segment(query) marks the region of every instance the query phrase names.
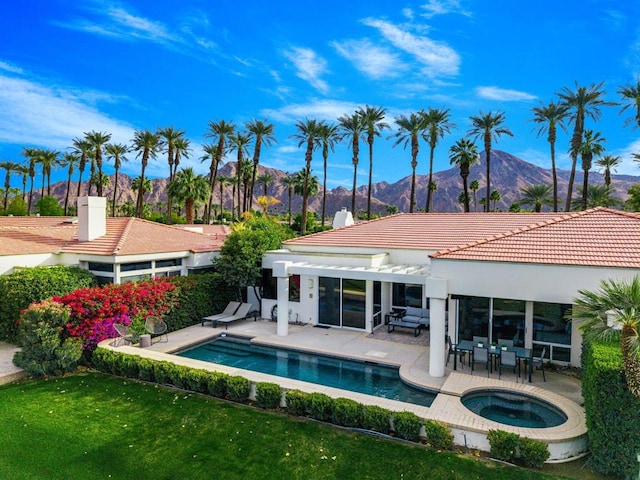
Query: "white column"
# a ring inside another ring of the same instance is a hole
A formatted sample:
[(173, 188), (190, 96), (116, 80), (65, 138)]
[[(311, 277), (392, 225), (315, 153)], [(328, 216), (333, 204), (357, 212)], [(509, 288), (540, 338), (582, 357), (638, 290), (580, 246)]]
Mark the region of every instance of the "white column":
[(277, 279), (277, 309), (278, 313), (277, 318), (277, 336), (288, 336), (289, 317), (288, 313), (289, 307), (289, 277), (288, 268), (291, 262), (282, 261), (278, 261), (273, 263), (273, 274)]
[(430, 297), (430, 342), (429, 375), (433, 377), (443, 377), (445, 374), (445, 315), (446, 309), (445, 305), (446, 300)]

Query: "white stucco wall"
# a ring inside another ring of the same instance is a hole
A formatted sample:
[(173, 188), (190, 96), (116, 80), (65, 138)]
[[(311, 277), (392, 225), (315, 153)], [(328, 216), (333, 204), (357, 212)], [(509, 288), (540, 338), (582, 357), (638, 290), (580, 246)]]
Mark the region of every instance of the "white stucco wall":
[[(13, 273), (14, 268), (26, 267), (51, 266), (61, 264), (57, 255), (48, 253), (44, 254), (18, 255), (4, 256), (0, 257), (0, 275), (9, 274)], [(77, 264), (77, 261), (71, 264)]]

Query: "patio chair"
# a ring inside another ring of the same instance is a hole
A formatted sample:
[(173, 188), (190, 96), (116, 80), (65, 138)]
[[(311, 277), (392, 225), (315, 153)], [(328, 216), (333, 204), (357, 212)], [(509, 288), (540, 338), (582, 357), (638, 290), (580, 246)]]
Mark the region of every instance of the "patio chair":
[(446, 338), (447, 339), (448, 347), (448, 351), (446, 363), (447, 366), (451, 356), (452, 355), (459, 355), (459, 357), (461, 365), (464, 365), (464, 360), (466, 353), (463, 351), (457, 351), (456, 345), (453, 345), (451, 338), (448, 334)]
[(489, 356), (487, 348), (474, 346), (473, 349), (473, 353), (471, 363), (471, 370), (473, 375), (475, 363), (484, 363), (487, 371), (487, 376), (489, 376)]
[(167, 331), (168, 328), (166, 323), (160, 318), (153, 316), (148, 316), (145, 322), (145, 329), (151, 336), (151, 341), (153, 344), (153, 338), (159, 336), (162, 340), (162, 336), (164, 336), (164, 342), (168, 342), (168, 338)]
[(544, 371), (544, 358), (546, 354), (546, 347), (544, 347), (542, 351), (540, 356), (532, 358), (532, 368), (534, 367), (538, 368), (542, 371), (543, 377), (543, 381), (546, 382), (546, 379)]
[(500, 346), (514, 347), (514, 343), (513, 339), (503, 339), (499, 338), (497, 343)]
[(229, 323), (239, 320), (245, 319), (252, 315), (250, 312), (253, 307), (252, 303), (242, 303), (234, 315), (224, 317), (213, 320), (214, 327), (217, 327), (217, 323), (220, 322), (225, 323), (225, 329), (227, 329)]
[(515, 375), (516, 368), (518, 368), (518, 377), (520, 377), (520, 372), (519, 363), (516, 356), (516, 352), (514, 351), (505, 350), (501, 352), (500, 356), (499, 369), (499, 379), (501, 376), (503, 366), (512, 367)]
[(225, 317), (230, 316), (236, 313), (242, 302), (232, 301), (231, 300), (225, 308), (221, 313), (212, 315), (211, 316), (203, 317), (201, 324), (203, 327), (205, 322), (210, 321), (214, 324), (218, 319)]
[(114, 329), (118, 335), (114, 342), (114, 346), (126, 345), (130, 345), (138, 342), (138, 334), (129, 326), (123, 324), (115, 323), (113, 325)]
[(488, 337), (478, 336), (473, 336), (473, 342), (474, 344), (483, 343), (484, 345), (488, 345)]

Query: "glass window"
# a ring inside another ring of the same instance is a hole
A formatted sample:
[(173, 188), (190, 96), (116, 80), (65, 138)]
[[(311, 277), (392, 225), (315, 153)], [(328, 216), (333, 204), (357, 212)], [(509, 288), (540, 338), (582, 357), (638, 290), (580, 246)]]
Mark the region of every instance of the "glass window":
[(169, 259), (165, 260), (158, 260), (155, 262), (156, 268), (160, 268), (176, 266), (182, 266), (182, 259)]
[(124, 272), (129, 271), (142, 270), (151, 269), (152, 265), (150, 261), (148, 262), (139, 262), (127, 263), (121, 264), (120, 269), (120, 270)]
[(294, 302), (300, 302), (300, 275), (291, 275), (289, 278), (289, 301)]
[(492, 334), (491, 341), (497, 343), (501, 340), (512, 340), (515, 346), (524, 347), (525, 311), (525, 301), (505, 299), (493, 299), (492, 322)]
[(571, 345), (571, 320), (567, 320), (565, 316), (572, 306), (568, 304), (563, 304), (535, 302), (533, 310), (533, 340), (539, 342), (566, 345)]
[(342, 302), (342, 326), (362, 329), (365, 328), (366, 285), (365, 280), (343, 279), (342, 284), (343, 289)]
[(127, 276), (121, 277), (120, 282), (122, 284), (134, 282), (139, 282), (148, 280), (152, 277), (151, 276), (150, 274), (143, 274), (139, 275)]
[(114, 265), (112, 264), (104, 263), (92, 262), (88, 262), (88, 268), (90, 271), (107, 272), (113, 272), (114, 270)]
[(422, 308), (423, 290), (421, 285), (398, 283), (393, 283), (393, 296), (392, 300), (393, 306), (400, 307), (413, 307)]
[(277, 279), (273, 275), (273, 269), (262, 269), (262, 298), (267, 299), (277, 299)]
[(331, 325), (340, 325), (340, 316), (341, 284), (340, 279), (328, 277), (319, 277), (318, 281), (319, 321), (320, 324)]
[(474, 336), (489, 337), (489, 323), (490, 299), (485, 297), (457, 296), (458, 304), (458, 317), (459, 321), (458, 328), (458, 340), (472, 340)]

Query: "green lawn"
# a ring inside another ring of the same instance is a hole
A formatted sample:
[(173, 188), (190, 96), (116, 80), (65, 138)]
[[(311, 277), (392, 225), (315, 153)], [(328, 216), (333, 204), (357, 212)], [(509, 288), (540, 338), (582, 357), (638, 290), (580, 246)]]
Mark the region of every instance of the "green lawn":
[(341, 430), (333, 427), (201, 396), (93, 373), (81, 373), (62, 378), (18, 383), (0, 387), (0, 478), (5, 480), (40, 479), (208, 479), (385, 479), (529, 479), (558, 478), (531, 471), (502, 466), (476, 458), (432, 451), (422, 447)]

